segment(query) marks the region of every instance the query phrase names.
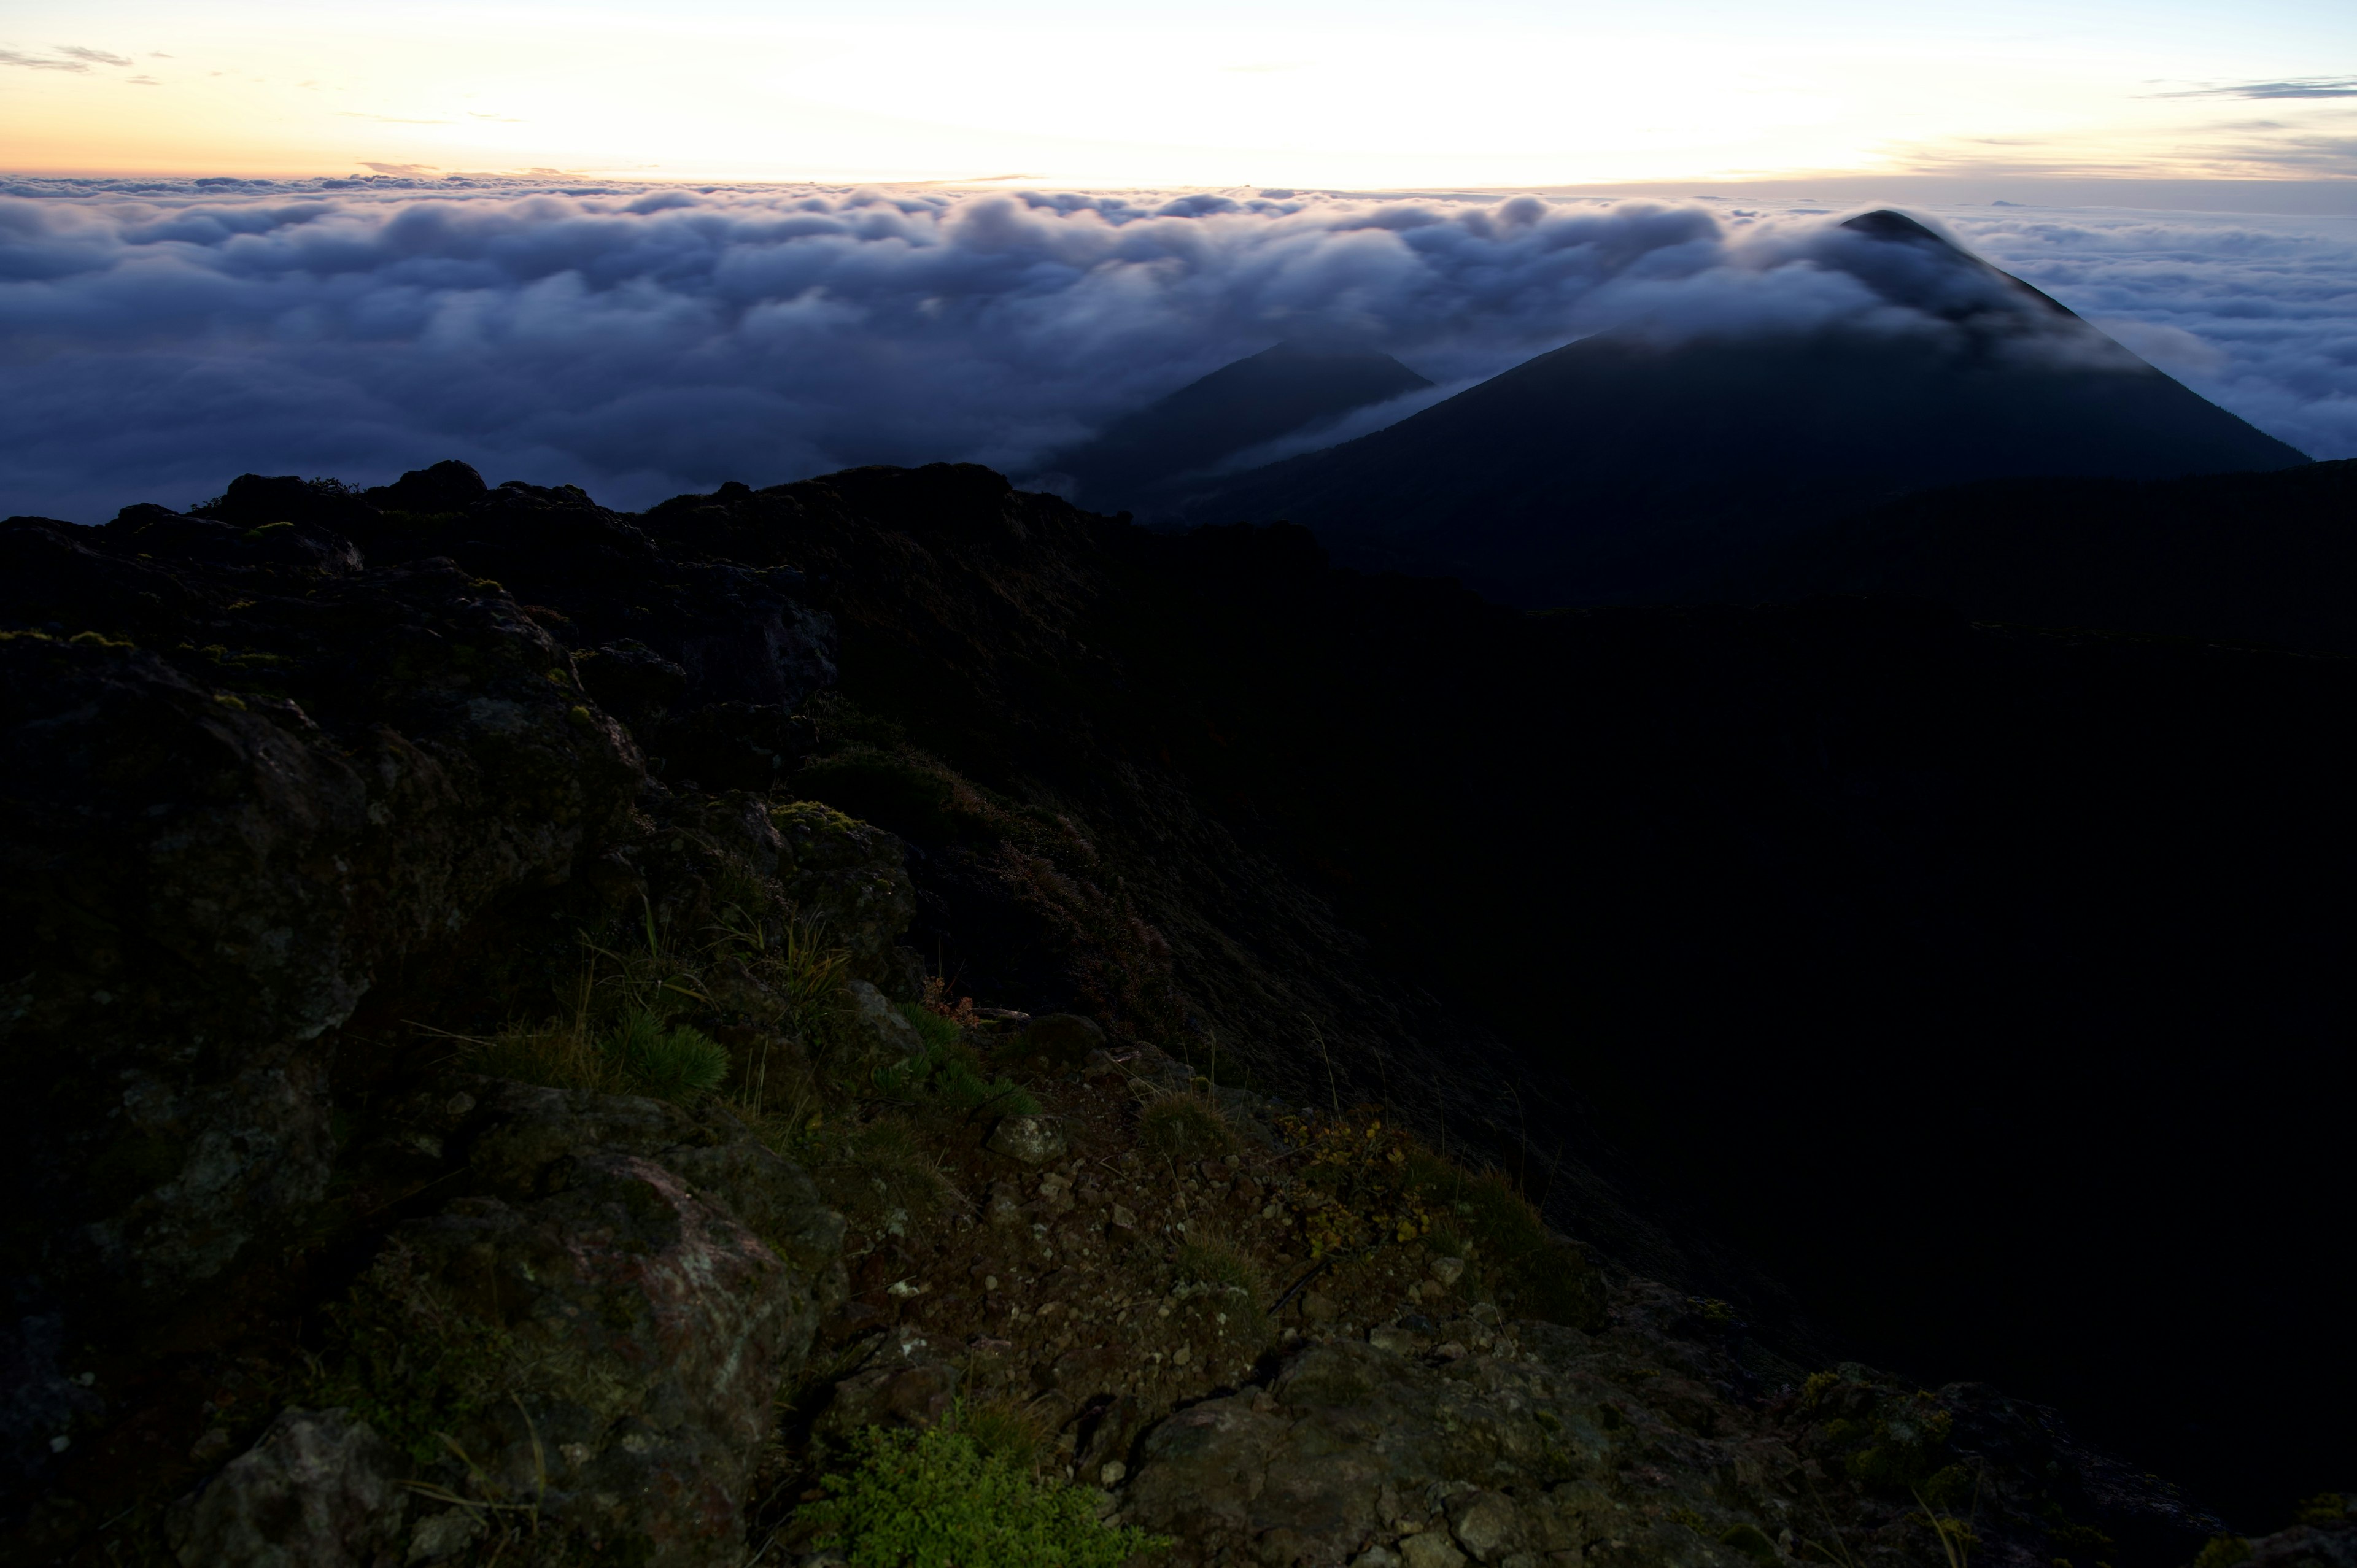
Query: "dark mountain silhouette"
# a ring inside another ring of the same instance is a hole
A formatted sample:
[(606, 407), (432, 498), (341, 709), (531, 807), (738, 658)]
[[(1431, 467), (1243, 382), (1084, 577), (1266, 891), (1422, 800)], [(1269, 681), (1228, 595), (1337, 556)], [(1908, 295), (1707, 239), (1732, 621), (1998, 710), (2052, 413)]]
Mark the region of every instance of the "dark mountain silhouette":
[(1208, 469), (1226, 458), (1360, 408), (1427, 387), (1431, 382), (1387, 354), (1291, 339), (1228, 365), (1112, 424), (1092, 441), (1059, 457), (1052, 466), (1076, 481), (1080, 500), (1098, 510), (1145, 510), (1160, 499), (1168, 481)]
[(2108, 629), (2357, 654), (2357, 460), (2262, 473), (2202, 476), (2166, 481), (2073, 478), (1991, 480), (1907, 497), (1781, 542), (1727, 573), (1714, 597), (1788, 602), (1824, 594), (1910, 595), (1943, 600), (1977, 620)]
[(1292, 520), (1351, 564), (1452, 575), (1489, 595), (1523, 606), (1670, 600), (1692, 596), (1723, 571), (1730, 555), (1900, 494), (1987, 477), (2080, 476), (2142, 479), (2293, 467), (2305, 456), (2198, 396), (2049, 298), (1896, 212), (1874, 212), (1828, 230), (1815, 259), (1863, 283), (1889, 309), (1847, 326), (1666, 339), (1649, 328), (1617, 328), (1545, 354), (1385, 430), (1247, 475), (1189, 512), (1198, 521)]

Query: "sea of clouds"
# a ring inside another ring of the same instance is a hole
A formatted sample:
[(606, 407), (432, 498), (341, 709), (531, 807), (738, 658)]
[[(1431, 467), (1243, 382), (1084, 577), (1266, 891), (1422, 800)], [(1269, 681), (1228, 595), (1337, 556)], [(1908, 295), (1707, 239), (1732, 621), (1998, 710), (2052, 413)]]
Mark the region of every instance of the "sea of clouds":
[[(1373, 343), (1441, 384), (1424, 403), (1589, 331), (1641, 320), (1665, 333), (1851, 320), (1908, 328), (1819, 210), (1799, 204), (1248, 193), (1174, 197), (790, 188), (547, 188), (394, 181), (13, 182), (0, 189), (0, 510), (97, 521), (133, 500), (198, 501), (245, 469), (380, 481), (447, 456), (471, 461), (490, 478), (577, 483), (625, 508), (733, 478), (763, 485), (859, 463), (973, 459), (1026, 477), (1110, 418), (1287, 335)], [(2357, 220), (1988, 208), (1924, 212), (1996, 263), (2033, 282), (2204, 394), (2317, 456), (2357, 456)]]

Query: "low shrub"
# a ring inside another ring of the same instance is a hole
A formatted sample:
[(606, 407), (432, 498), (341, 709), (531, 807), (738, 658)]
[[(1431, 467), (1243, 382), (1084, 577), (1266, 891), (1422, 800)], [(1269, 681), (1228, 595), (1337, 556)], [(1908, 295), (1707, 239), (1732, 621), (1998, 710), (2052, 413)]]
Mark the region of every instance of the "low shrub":
[(953, 1015), (947, 1015), (919, 1003), (901, 1003), (898, 1010), (908, 1019), (929, 1052), (945, 1052), (953, 1050), (963, 1043), (963, 1030)]
[(877, 1093), (883, 1098), (935, 1109), (969, 1112), (987, 1111), (999, 1115), (1037, 1115), (1040, 1109), (1036, 1098), (1008, 1077), (987, 1077), (975, 1055), (959, 1039), (942, 1047), (929, 1042), (921, 1055), (875, 1069), (871, 1079)]
[(622, 1065), (612, 1054), (599, 1049), (587, 1029), (576, 1022), (553, 1020), (538, 1027), (511, 1026), (488, 1038), (462, 1040), (462, 1059), (468, 1069), (491, 1077), (559, 1089), (616, 1094), (631, 1091)]
[(852, 1469), (822, 1477), (827, 1498), (804, 1505), (801, 1517), (818, 1526), (817, 1545), (844, 1554), (855, 1568), (1119, 1568), (1137, 1553), (1170, 1544), (1135, 1527), (1109, 1527), (1097, 1521), (1095, 1496), (1087, 1489), (1039, 1480), (1027, 1467), (1004, 1455), (988, 1454), (970, 1436), (938, 1426), (922, 1432), (866, 1428), (855, 1435)]

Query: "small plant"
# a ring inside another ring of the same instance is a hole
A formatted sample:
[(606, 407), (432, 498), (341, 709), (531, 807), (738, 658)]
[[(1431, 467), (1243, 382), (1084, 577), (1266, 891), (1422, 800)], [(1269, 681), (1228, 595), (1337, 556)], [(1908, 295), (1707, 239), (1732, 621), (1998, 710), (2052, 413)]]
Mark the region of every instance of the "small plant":
[(466, 1067), (487, 1076), (567, 1090), (582, 1090), (601, 1093), (630, 1092), (623, 1066), (615, 1056), (597, 1047), (590, 1020), (590, 1001), (594, 993), (595, 974), (584, 971), (572, 1005), (565, 1014), (533, 1026), (512, 1025), (488, 1038), (457, 1036)]
[(1380, 1109), (1361, 1105), (1347, 1113), (1314, 1122), (1287, 1117), (1279, 1122), (1282, 1132), (1304, 1152), (1308, 1193), (1304, 1199), (1304, 1227), (1314, 1256), (1418, 1240), (1429, 1232), (1436, 1215), (1426, 1196), (1409, 1182), (1412, 1140), (1404, 1130), (1387, 1125)]
[(2249, 1559), (2253, 1554), (2249, 1541), (2240, 1536), (2222, 1535), (2208, 1541), (2193, 1561), (2192, 1568), (2233, 1568)]
[(1980, 1544), (1968, 1521), (1943, 1511), (1937, 1511), (1919, 1492), (1914, 1495), (1923, 1518), (1935, 1532), (1946, 1568), (1969, 1568), (1970, 1552)]
[(971, 996), (957, 998), (953, 1004), (948, 998), (948, 983), (942, 976), (929, 976), (925, 983), (920, 1005), (925, 1010), (953, 1022), (962, 1028), (973, 1027), (981, 1022)]
[(826, 1498), (805, 1505), (801, 1517), (819, 1527), (817, 1545), (842, 1552), (856, 1568), (1118, 1568), (1137, 1553), (1170, 1544), (1135, 1527), (1110, 1528), (1097, 1521), (1094, 1495), (1083, 1488), (1041, 1481), (1008, 1456), (988, 1454), (968, 1435), (939, 1427), (920, 1432), (866, 1428), (855, 1435), (853, 1469), (823, 1477)]
[[(902, 1003), (898, 1009), (908, 1020), (929, 1051), (946, 1051), (955, 1049), (963, 1040), (963, 1026), (954, 1014), (941, 1010), (926, 1003)], [(970, 1015), (971, 999), (965, 999)], [(928, 981), (929, 987), (936, 983)]]
[(1262, 1283), (1259, 1273), (1249, 1258), (1228, 1240), (1211, 1232), (1191, 1231), (1177, 1250), (1174, 1264), (1181, 1277), (1215, 1289), (1241, 1294), (1253, 1311), (1258, 1311), (1262, 1294)]
[(669, 1022), (652, 1011), (632, 1010), (598, 1041), (599, 1047), (619, 1060), (630, 1083), (638, 1093), (683, 1102), (717, 1090), (727, 1079), (731, 1060), (726, 1048), (694, 1027)]
[[(870, 1079), (881, 1098), (933, 1108), (972, 1113), (986, 1111), (1000, 1115), (1037, 1115), (1040, 1109), (1036, 1098), (1006, 1076), (986, 1077), (974, 1053), (953, 1035), (944, 1045), (930, 1039), (920, 1055), (875, 1069)], [(948, 1022), (930, 1014), (938, 1026)]]
[(1139, 1115), (1140, 1143), (1154, 1152), (1177, 1160), (1191, 1160), (1225, 1155), (1234, 1146), (1233, 1134), (1216, 1103), (1206, 1097), (1190, 1094), (1170, 1094), (1157, 1097), (1144, 1107)]

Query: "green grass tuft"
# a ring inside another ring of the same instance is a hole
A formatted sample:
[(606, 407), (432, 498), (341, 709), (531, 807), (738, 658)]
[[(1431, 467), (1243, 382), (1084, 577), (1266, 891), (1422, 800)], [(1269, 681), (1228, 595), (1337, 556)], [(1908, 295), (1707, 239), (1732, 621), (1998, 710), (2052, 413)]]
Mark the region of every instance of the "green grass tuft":
[(804, 1506), (802, 1518), (819, 1526), (818, 1545), (842, 1552), (856, 1568), (1119, 1568), (1137, 1553), (1169, 1544), (1134, 1527), (1110, 1528), (1097, 1521), (1095, 1497), (1086, 1489), (1041, 1481), (1009, 1457), (987, 1454), (971, 1437), (938, 1427), (922, 1432), (867, 1428), (855, 1436), (855, 1468), (822, 1478), (829, 1498)]
[(1183, 1278), (1221, 1289), (1243, 1293), (1254, 1310), (1258, 1310), (1264, 1287), (1259, 1272), (1248, 1257), (1225, 1238), (1205, 1231), (1194, 1231), (1178, 1247), (1174, 1262), (1177, 1271)]
[(920, 1056), (875, 1069), (871, 1079), (878, 1095), (884, 1099), (915, 1103), (935, 1109), (970, 1112), (986, 1110), (996, 1115), (1037, 1115), (1041, 1109), (1036, 1098), (1007, 1077), (987, 1077), (974, 1052), (958, 1038), (942, 1047), (928, 1038), (926, 1048)]
[(684, 1102), (717, 1090), (727, 1079), (731, 1061), (726, 1048), (692, 1026), (672, 1023), (651, 1010), (634, 1010), (624, 1015), (614, 1028), (598, 1040), (599, 1047), (619, 1060), (636, 1093)]

